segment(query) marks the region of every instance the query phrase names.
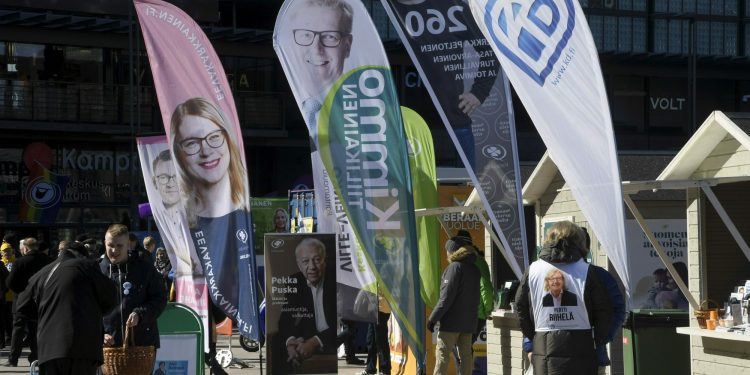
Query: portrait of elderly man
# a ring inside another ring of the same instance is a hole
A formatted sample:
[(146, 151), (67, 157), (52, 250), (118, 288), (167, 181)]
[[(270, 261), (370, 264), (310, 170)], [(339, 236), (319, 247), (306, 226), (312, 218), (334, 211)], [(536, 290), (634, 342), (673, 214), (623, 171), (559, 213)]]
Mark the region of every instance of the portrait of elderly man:
[(558, 269), (553, 269), (546, 275), (545, 279), (544, 290), (548, 292), (548, 293), (544, 295), (542, 302), (542, 306), (546, 307), (577, 306), (577, 297), (575, 294), (565, 290), (565, 278), (563, 273)]
[(286, 293), (286, 302), (279, 319), (277, 341), (281, 347), (277, 347), (276, 354), (285, 354), (280, 358), (274, 358), (274, 373), (295, 373), (303, 366), (303, 362), (312, 356), (320, 353), (335, 354), (337, 326), (336, 321), (336, 288), (335, 269), (328, 265), (325, 244), (316, 238), (307, 236), (295, 247), (295, 259), (299, 271), (290, 276), (290, 284), (295, 286), (296, 292)]

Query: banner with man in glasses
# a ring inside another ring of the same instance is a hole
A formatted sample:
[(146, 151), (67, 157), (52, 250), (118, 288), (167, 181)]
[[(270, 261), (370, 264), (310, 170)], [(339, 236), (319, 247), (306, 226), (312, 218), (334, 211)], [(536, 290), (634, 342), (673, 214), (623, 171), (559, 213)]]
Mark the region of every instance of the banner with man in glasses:
[(201, 28), (187, 15), (175, 6), (159, 0), (136, 0), (135, 5), (148, 54), (178, 185), (181, 193), (180, 201), (185, 211), (183, 230), (193, 247), (205, 274), (208, 292), (214, 305), (230, 317), (242, 335), (254, 340), (259, 339), (256, 267), (252, 244), (249, 193), (242, 135), (234, 102), (221, 62)]
[[(317, 195), (324, 198), (318, 201), (319, 229), (324, 230), (321, 224), (323, 215), (348, 222), (352, 229), (342, 228), (338, 220), (333, 228), (339, 242), (339, 255), (357, 242), (363, 250), (364, 257), (354, 260), (349, 252), (347, 271), (342, 273), (344, 262), (337, 258), (337, 275), (341, 281), (348, 274), (360, 277), (368, 264), (419, 362), (424, 363), (423, 335), (424, 331), (424, 304), (421, 298), (414, 207), (405, 133), (390, 66), (376, 30), (363, 4), (354, 0), (288, 0), (282, 5), (274, 30), (274, 46), (310, 133)], [(341, 238), (348, 240), (349, 247), (342, 248)], [(372, 287), (372, 283), (367, 280), (362, 285)]]
[[(378, 300), (374, 292), (375, 278), (366, 260), (342, 203), (336, 194), (329, 175), (320, 158), (317, 135), (318, 131), (317, 117), (322, 107), (329, 88), (342, 74), (351, 54), (352, 44), (352, 13), (343, 6), (344, 2), (298, 1), (287, 5), (278, 17), (274, 37), (274, 45), (309, 130), (317, 217), (317, 231), (323, 233), (337, 233), (337, 244), (340, 255), (336, 257), (339, 298), (344, 300), (343, 306), (352, 307), (339, 312), (342, 319), (372, 322), (377, 322), (377, 303), (367, 304), (361, 302)], [(303, 20), (308, 17), (299, 9), (317, 9), (316, 25), (307, 25), (313, 20)]]
[[(208, 325), (208, 300), (206, 282), (201, 265), (192, 242), (188, 240), (190, 235), (187, 229), (185, 211), (181, 201), (181, 196), (174, 163), (168, 144), (166, 136), (153, 136), (151, 137), (138, 137), (136, 141), (146, 190), (153, 217), (170, 260), (174, 274), (174, 285), (177, 302), (185, 304), (197, 312), (202, 318), (204, 325)], [(206, 346), (209, 338), (207, 334), (205, 342)]]

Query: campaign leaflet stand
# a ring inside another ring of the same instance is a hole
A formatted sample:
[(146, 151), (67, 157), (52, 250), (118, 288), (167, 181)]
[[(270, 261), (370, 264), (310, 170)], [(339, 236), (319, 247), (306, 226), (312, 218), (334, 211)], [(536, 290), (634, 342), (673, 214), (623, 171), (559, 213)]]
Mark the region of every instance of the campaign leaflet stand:
[(156, 352), (155, 370), (159, 366), (163, 361), (169, 374), (175, 373), (187, 375), (204, 375), (204, 357), (203, 352), (204, 328), (200, 317), (194, 310), (183, 304), (169, 302), (157, 322), (160, 335), (160, 347)]

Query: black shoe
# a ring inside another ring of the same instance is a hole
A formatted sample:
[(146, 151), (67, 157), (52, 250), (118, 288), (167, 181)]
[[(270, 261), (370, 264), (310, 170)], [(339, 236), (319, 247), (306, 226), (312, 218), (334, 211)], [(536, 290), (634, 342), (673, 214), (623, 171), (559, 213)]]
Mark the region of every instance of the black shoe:
[(18, 367), (17, 362), (18, 361), (14, 361), (8, 360), (2, 364), (2, 366), (7, 367)]
[(215, 358), (213, 358), (209, 361), (209, 365), (211, 374), (216, 375), (228, 375), (228, 374), (222, 367)]
[(350, 358), (346, 358), (346, 363), (352, 365), (364, 365), (365, 363), (365, 361), (355, 357), (348, 357)]

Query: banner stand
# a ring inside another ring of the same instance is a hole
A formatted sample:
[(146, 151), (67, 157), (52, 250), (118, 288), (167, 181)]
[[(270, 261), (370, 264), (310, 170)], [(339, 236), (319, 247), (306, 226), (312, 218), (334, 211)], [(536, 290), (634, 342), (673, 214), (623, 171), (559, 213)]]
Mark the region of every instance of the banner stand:
[(157, 321), (160, 336), (161, 346), (157, 351), (155, 365), (157, 369), (161, 363), (173, 368), (178, 368), (187, 374), (204, 375), (205, 368), (203, 348), (203, 342), (205, 333), (201, 318), (194, 310), (183, 304), (169, 302)]

